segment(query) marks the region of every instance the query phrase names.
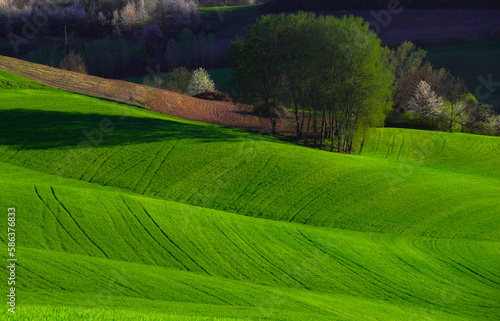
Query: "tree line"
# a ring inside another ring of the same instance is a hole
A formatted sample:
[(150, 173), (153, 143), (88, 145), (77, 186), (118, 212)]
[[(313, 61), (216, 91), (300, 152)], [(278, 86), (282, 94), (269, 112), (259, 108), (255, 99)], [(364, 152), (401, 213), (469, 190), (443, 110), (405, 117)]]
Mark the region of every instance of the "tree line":
[(228, 56), (228, 62), (233, 71), (233, 88), (236, 101), (253, 106), (255, 113), (270, 119), (272, 135), (276, 134), (277, 119), (291, 113), (294, 121), (296, 140), (305, 145), (349, 154), (367, 128), (383, 126), (387, 121), (394, 126), (493, 135), (500, 135), (500, 117), (494, 113), (492, 106), (479, 101), (469, 92), (464, 81), (444, 69), (435, 69), (425, 60), (427, 52), (406, 41), (393, 51), (383, 47), (378, 37), (361, 18), (349, 17), (317, 16), (313, 13), (300, 12), (296, 14), (267, 15), (262, 17), (253, 25), (244, 29), (244, 38), (237, 37), (232, 41)]
[(500, 135), (500, 118), (495, 113), (493, 107), (479, 100), (468, 90), (464, 80), (453, 75), (445, 69), (434, 69), (429, 62), (424, 61), (428, 52), (416, 47), (413, 43), (406, 41), (390, 52), (388, 58), (396, 77), (395, 83), (393, 111), (388, 118), (388, 122), (397, 126), (405, 123), (415, 128), (453, 132), (462, 132), (491, 135)]
[(305, 144), (324, 149), (328, 143), (328, 150), (346, 153), (351, 153), (358, 134), (370, 126), (382, 126), (387, 113), (391, 110), (394, 76), (387, 59), (388, 49), (381, 46), (380, 40), (362, 19), (350, 16), (339, 19), (331, 16), (317, 16), (312, 13), (300, 13), (262, 16), (255, 25), (246, 27), (244, 40), (238, 37), (232, 42), (228, 55), (228, 61), (234, 72), (234, 88), (237, 101), (253, 105), (257, 113), (269, 117), (273, 134), (275, 134), (277, 118), (290, 109), (294, 116), (296, 137)]

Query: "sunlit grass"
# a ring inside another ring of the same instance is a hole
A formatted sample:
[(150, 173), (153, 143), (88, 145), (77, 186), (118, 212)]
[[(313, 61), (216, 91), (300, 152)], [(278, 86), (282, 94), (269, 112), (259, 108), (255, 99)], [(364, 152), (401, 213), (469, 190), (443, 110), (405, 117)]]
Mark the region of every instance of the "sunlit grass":
[[(499, 138), (401, 129), (377, 129), (366, 134), (361, 155), (343, 155), (306, 148), (236, 129), (174, 118), (145, 110), (51, 89), (25, 89), (25, 79), (4, 73), (0, 81), (19, 84), (0, 89), (0, 177), (0, 208), (17, 207), (18, 311), (8, 318), (23, 320), (235, 320), (239, 319), (306, 320), (493, 320), (497, 315), (500, 280), (496, 272), (500, 223), (498, 216), (500, 200)], [(2, 269), (1, 279), (6, 279), (8, 270)], [(0, 315), (8, 316), (7, 305)], [(7, 235), (0, 234), (3, 244)]]

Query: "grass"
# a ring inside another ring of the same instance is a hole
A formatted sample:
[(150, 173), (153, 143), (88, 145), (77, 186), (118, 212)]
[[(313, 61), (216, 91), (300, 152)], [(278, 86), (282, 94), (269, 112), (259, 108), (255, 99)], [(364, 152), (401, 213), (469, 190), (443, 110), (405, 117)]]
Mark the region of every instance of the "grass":
[[(491, 156), (474, 171), (463, 164), (461, 173), (450, 171), (445, 167), (412, 166), (411, 172), (399, 175), (401, 165), (378, 157), (340, 155), (304, 148), (236, 130), (213, 125), (180, 120), (147, 111), (62, 92), (47, 92), (21, 90), (2, 95), (0, 115), (5, 125), (0, 131), (0, 161), (52, 174), (117, 188), (143, 195), (255, 217), (360, 231), (379, 232), (390, 222), (392, 232), (407, 235), (427, 235), (427, 229), (439, 230), (444, 227), (456, 226), (458, 231), (447, 229), (445, 233), (465, 235), (470, 233), (470, 227), (461, 226), (453, 216), (463, 215), (480, 206), (485, 218), (492, 216), (498, 203), (498, 150), (488, 146), (498, 144), (499, 138), (477, 139), (478, 149), (492, 150)], [(431, 147), (442, 142), (442, 136), (429, 132), (421, 132)], [(494, 222), (478, 220), (474, 224), (478, 231), (491, 230), (484, 225), (499, 226)], [(421, 221), (430, 224), (417, 229), (407, 229), (410, 221)], [(103, 120), (114, 130), (105, 134), (98, 131)], [(425, 145), (406, 144), (403, 149), (425, 148), (431, 148)], [(438, 212), (437, 223), (426, 220), (427, 215)], [(453, 151), (460, 157), (461, 149)], [(368, 140), (363, 148), (370, 148)], [(409, 205), (402, 210), (400, 204)]]
[[(14, 182), (7, 176), (2, 184), (2, 208), (11, 204), (25, 204), (16, 210), (37, 215), (18, 215), (18, 222), (19, 300), (33, 304), (69, 305), (87, 309), (96, 305), (110, 308), (110, 313), (119, 308), (156, 313), (171, 311), (163, 305), (178, 301), (185, 306), (176, 312), (187, 315), (198, 309), (191, 305), (215, 305), (212, 316), (246, 317), (251, 313), (259, 313), (259, 306), (279, 294), (279, 303), (272, 307), (272, 314), (290, 320), (310, 319), (311, 315), (322, 316), (324, 320), (350, 320), (367, 319), (363, 311), (370, 310), (374, 319), (395, 320), (408, 319), (422, 307), (441, 311), (441, 320), (461, 320), (455, 313), (467, 319), (490, 319), (495, 311), (482, 308), (478, 305), (494, 305), (499, 292), (494, 268), (498, 262), (491, 259), (496, 250), (496, 242), (397, 236), (383, 233), (363, 233), (262, 220), (124, 193), (118, 190), (107, 191), (91, 188), (91, 184), (65, 179), (50, 181), (45, 174), (2, 164), (2, 173), (17, 171), (16, 175), (31, 178)], [(452, 292), (446, 299), (451, 303), (443, 307), (428, 303), (438, 298), (435, 293)], [(155, 302), (159, 306), (152, 308), (148, 302)]]
[(47, 87), (41, 84), (34, 81), (29, 80), (23, 77), (19, 76), (0, 70), (0, 89), (19, 89), (23, 88), (28, 89), (47, 89)]
[[(492, 320), (497, 318), (500, 279), (497, 271), (500, 222), (497, 217), (500, 200), (499, 138), (401, 129), (378, 129), (367, 134), (361, 155), (340, 155), (309, 149), (236, 129), (178, 119), (144, 110), (52, 89), (9, 88), (0, 90), (0, 116), (4, 124), (0, 131), (0, 208), (16, 206), (18, 272), (18, 319), (46, 318), (52, 320), (223, 320), (246, 319), (295, 320)], [(0, 277), (7, 278), (7, 269), (3, 269)], [(3, 244), (7, 235), (0, 234)]]
[(136, 320), (151, 321), (236, 321), (240, 319), (192, 316), (172, 315), (174, 314), (143, 312), (142, 314), (132, 310), (110, 310), (63, 306), (52, 306), (32, 304), (23, 306), (16, 317), (9, 316), (6, 312), (0, 312), (0, 316), (13, 320), (43, 320), (63, 321), (68, 320), (111, 320), (134, 321)]
[(456, 133), (433, 132), (409, 129), (386, 128), (373, 130), (365, 137), (363, 149), (361, 155), (373, 157), (379, 159), (383, 159), (405, 164), (409, 164), (465, 174), (472, 174), (487, 177), (499, 177), (498, 161), (500, 157), (500, 139), (497, 137)]

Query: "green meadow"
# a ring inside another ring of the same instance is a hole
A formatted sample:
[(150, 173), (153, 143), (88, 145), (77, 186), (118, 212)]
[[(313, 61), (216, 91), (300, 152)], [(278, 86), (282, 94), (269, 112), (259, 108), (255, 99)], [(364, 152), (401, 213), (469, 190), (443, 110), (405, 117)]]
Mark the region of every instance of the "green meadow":
[[(500, 138), (402, 129), (374, 129), (366, 134), (360, 155), (343, 155), (315, 150), (236, 129), (175, 118), (150, 111), (57, 90), (2, 72), (0, 95), (0, 209), (16, 206), (17, 304), (15, 316), (0, 308), (1, 318), (16, 320), (177, 320), (181, 321), (288, 320), (493, 320), (499, 317), (500, 277), (499, 270)], [(7, 280), (8, 270), (2, 269), (0, 279)], [(3, 232), (0, 239), (6, 245), (8, 236)], [(0, 250), (4, 263), (9, 252)]]

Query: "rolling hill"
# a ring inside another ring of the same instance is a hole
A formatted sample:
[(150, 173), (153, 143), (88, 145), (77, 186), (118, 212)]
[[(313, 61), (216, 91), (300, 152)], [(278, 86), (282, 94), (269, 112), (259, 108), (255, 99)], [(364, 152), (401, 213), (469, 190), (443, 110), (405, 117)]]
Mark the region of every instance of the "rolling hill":
[[(246, 108), (241, 108), (229, 103), (203, 100), (160, 89), (118, 80), (106, 79), (77, 73), (33, 63), (0, 55), (0, 71), (7, 72), (30, 78), (45, 85), (102, 99), (116, 101), (181, 118), (253, 130), (270, 130), (269, 121), (264, 121), (255, 116), (245, 112)], [(278, 122), (278, 126), (284, 130), (288, 128), (287, 120)]]
[[(498, 215), (500, 200), (499, 138), (397, 129), (375, 129), (366, 136), (360, 155), (341, 155), (305, 148), (234, 128), (182, 119), (148, 110), (46, 87), (11, 73), (0, 72), (0, 117), (3, 121), (0, 136), (0, 208), (17, 207), (18, 307), (15, 319), (28, 320), (35, 318), (89, 320), (226, 320), (243, 319), (266, 320), (494, 320), (499, 318), (500, 304), (499, 242), (500, 221)], [(6, 233), (1, 233), (0, 238), (6, 244)]]

